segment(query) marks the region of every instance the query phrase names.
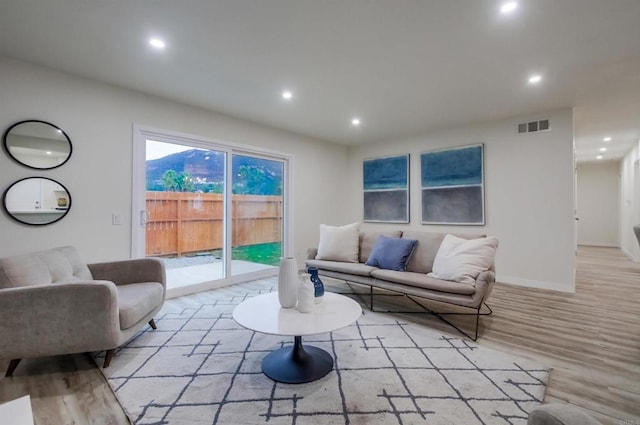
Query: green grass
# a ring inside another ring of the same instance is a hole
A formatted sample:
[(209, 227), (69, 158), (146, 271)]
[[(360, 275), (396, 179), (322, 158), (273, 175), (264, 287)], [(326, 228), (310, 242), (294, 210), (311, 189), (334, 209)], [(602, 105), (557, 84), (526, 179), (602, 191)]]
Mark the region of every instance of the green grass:
[(280, 259), (282, 255), (281, 246), (281, 242), (276, 242), (274, 243), (268, 243), (236, 247), (232, 248), (232, 259), (237, 260), (242, 260), (257, 263), (271, 265), (275, 266), (279, 265)]

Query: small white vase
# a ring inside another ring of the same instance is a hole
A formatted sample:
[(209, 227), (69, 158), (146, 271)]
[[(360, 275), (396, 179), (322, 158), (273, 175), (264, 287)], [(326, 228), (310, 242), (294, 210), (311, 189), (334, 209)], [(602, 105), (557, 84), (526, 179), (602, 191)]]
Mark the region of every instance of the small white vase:
[(302, 273), (299, 277), (297, 292), (298, 296), (296, 309), (302, 313), (308, 313), (312, 312), (314, 307), (314, 303), (315, 293), (313, 284), (310, 279), (310, 275), (306, 273)]
[(278, 276), (278, 296), (281, 307), (286, 308), (292, 308), (296, 306), (297, 298), (297, 293), (298, 273), (296, 260), (292, 257), (288, 257), (286, 258), (281, 258)]

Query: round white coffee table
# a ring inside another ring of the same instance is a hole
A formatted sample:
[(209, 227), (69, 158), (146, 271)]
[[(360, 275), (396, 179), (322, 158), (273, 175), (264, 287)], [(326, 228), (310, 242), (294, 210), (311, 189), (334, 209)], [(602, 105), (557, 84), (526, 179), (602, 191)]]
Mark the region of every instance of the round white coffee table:
[(347, 326), (356, 321), (362, 315), (362, 308), (357, 302), (349, 298), (335, 293), (325, 292), (322, 302), (314, 305), (314, 310), (310, 313), (301, 313), (294, 308), (281, 308), (278, 299), (278, 293), (274, 292), (253, 297), (239, 304), (233, 311), (233, 318), (241, 326), (261, 333), (294, 337), (294, 345), (285, 347), (272, 352), (263, 359), (262, 370), (265, 375), (277, 382), (292, 383), (304, 383), (319, 379), (329, 373), (333, 368), (333, 357), (327, 352), (319, 348), (302, 344), (302, 336), (325, 333)]

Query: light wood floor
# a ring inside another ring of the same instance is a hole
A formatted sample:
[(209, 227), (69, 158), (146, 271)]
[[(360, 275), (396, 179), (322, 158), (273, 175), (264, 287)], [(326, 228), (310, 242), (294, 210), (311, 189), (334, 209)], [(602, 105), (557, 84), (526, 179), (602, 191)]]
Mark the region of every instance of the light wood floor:
[[(545, 399), (546, 403), (554, 402), (569, 403), (585, 409), (605, 424), (618, 425), (640, 424), (640, 264), (633, 263), (616, 248), (579, 247), (575, 295), (500, 284), (496, 285), (490, 299), (494, 314), (481, 319), (481, 335), (477, 344), (532, 358), (553, 368)], [(18, 366), (13, 378), (0, 379), (0, 402), (10, 400), (27, 394), (31, 394), (36, 424), (125, 424), (129, 422), (99, 371), (88, 354), (25, 360)], [(455, 331), (434, 317), (422, 315), (400, 315), (448, 334), (456, 335)], [(464, 326), (471, 322), (463, 318), (455, 322)], [(6, 363), (0, 361), (0, 370), (6, 370)]]

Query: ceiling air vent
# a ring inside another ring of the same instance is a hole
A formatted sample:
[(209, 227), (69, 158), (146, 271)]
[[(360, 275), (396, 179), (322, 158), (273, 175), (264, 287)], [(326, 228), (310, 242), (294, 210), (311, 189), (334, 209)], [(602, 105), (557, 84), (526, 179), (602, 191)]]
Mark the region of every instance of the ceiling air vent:
[(517, 129), (518, 134), (530, 133), (534, 132), (545, 131), (550, 131), (550, 123), (548, 119), (543, 120), (527, 122), (518, 124)]

